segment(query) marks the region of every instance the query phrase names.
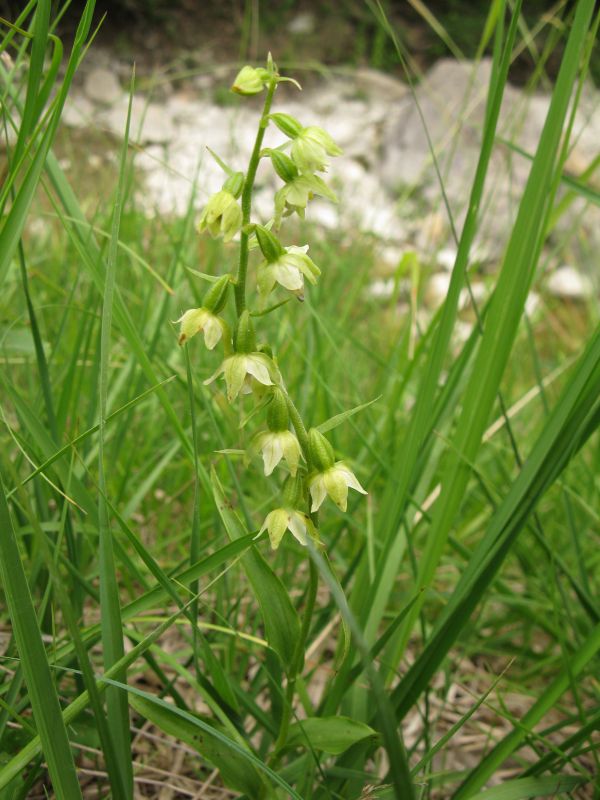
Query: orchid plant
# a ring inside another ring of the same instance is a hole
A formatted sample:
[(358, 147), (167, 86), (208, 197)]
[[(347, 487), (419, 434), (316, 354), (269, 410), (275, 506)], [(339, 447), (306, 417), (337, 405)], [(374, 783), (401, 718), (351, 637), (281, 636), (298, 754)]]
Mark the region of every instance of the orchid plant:
[[(302, 545), (325, 550), (320, 538), (318, 515), (328, 497), (345, 513), (349, 489), (367, 494), (346, 462), (336, 459), (331, 443), (319, 429), (305, 424), (288, 390), (271, 344), (257, 342), (254, 319), (259, 315), (282, 309), (280, 301), (265, 311), (266, 299), (274, 292), (285, 292), (303, 301), (306, 284), (316, 285), (322, 272), (308, 254), (309, 245), (283, 245), (279, 237), (283, 221), (295, 213), (303, 219), (308, 203), (316, 195), (336, 203), (336, 195), (318, 173), (326, 173), (330, 158), (342, 152), (328, 133), (318, 126), (305, 126), (288, 114), (270, 112), (277, 85), (291, 79), (280, 76), (269, 53), (266, 68), (244, 67), (237, 75), (231, 90), (245, 97), (266, 92), (255, 142), (246, 173), (234, 172), (214, 153), (216, 160), (228, 175), (221, 189), (209, 199), (199, 218), (198, 231), (222, 238), (225, 243), (240, 239), (237, 273), (215, 278), (200, 307), (187, 310), (179, 320), (181, 345), (201, 331), (209, 351), (222, 342), (224, 358), (214, 374), (203, 382), (209, 384), (224, 376), (228, 403), (239, 404), (240, 396), (251, 395), (257, 404), (255, 412), (265, 411), (265, 427), (254, 435), (247, 453), (249, 459), (261, 457), (265, 476), (283, 475), (279, 503), (267, 513), (255, 538), (268, 534), (272, 550), (277, 550), (287, 530)], [(278, 754), (285, 744), (291, 716), (295, 680), (301, 665), (318, 583), (318, 572), (309, 558), (310, 576), (301, 637), (292, 669), (288, 672), (287, 701), (274, 751)], [(265, 226), (252, 221), (252, 202), (256, 172), (261, 159), (267, 159), (283, 184), (275, 193), (272, 218)], [(274, 126), (286, 136), (285, 144), (272, 148), (262, 146), (268, 126)], [(252, 272), (255, 282), (249, 281), (250, 252), (259, 249), (261, 256)], [(224, 316), (233, 293), (236, 318), (231, 326)]]
[[(283, 245), (274, 231), (279, 232), (283, 219), (295, 213), (303, 217), (308, 203), (316, 195), (336, 202), (336, 195), (319, 174), (326, 172), (330, 157), (343, 153), (326, 131), (316, 126), (305, 127), (289, 114), (270, 112), (277, 84), (291, 79), (280, 76), (270, 54), (265, 68), (243, 67), (233, 83), (232, 91), (245, 96), (255, 95), (267, 90), (254, 147), (246, 173), (229, 171), (222, 188), (210, 198), (199, 219), (198, 230), (229, 242), (239, 234), (239, 261), (236, 275), (226, 275), (218, 279), (205, 295), (202, 307), (187, 310), (179, 320), (181, 344), (202, 331), (208, 350), (223, 342), (224, 360), (206, 384), (224, 376), (228, 401), (233, 404), (241, 394), (253, 394), (266, 408), (266, 428), (255, 436), (249, 451), (262, 455), (265, 475), (271, 476), (278, 467), (288, 472), (282, 488), (282, 506), (268, 513), (259, 533), (268, 532), (272, 548), (277, 550), (286, 529), (303, 545), (310, 536), (315, 544), (319, 543), (316, 514), (328, 496), (341, 510), (346, 511), (348, 488), (367, 494), (348, 465), (336, 460), (330, 443), (316, 427), (310, 428), (304, 423), (288, 391), (271, 347), (267, 344), (257, 345), (253, 315), (249, 308), (248, 266), (250, 250), (258, 246), (263, 257), (256, 267), (256, 288), (260, 302), (279, 288), (303, 300), (306, 282), (314, 285), (322, 272), (308, 254), (309, 245)], [(268, 158), (283, 185), (275, 194), (273, 219), (265, 226), (252, 222), (252, 198), (258, 163), (263, 158)], [(288, 138), (284, 145), (276, 148), (262, 148), (265, 131), (273, 124)], [(223, 316), (230, 294), (230, 286), (234, 288), (236, 317), (233, 332)]]

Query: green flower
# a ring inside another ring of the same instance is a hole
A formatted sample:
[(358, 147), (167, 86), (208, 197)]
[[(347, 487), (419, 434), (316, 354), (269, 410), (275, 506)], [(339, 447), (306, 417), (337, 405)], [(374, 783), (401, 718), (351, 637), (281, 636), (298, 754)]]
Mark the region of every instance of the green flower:
[(224, 374), (227, 388), (227, 396), (230, 403), (238, 397), (239, 393), (248, 394), (252, 392), (257, 382), (261, 386), (269, 386), (274, 385), (270, 374), (276, 370), (275, 365), (266, 355), (257, 352), (251, 353), (238, 352), (225, 359), (213, 375), (205, 381), (205, 385), (209, 384), (222, 374)]
[(208, 350), (212, 350), (222, 337), (223, 331), (223, 321), (205, 307), (187, 310), (177, 321), (180, 325), (179, 345), (181, 345), (186, 341), (201, 331), (204, 333), (204, 338), (205, 344)]
[(341, 156), (342, 151), (327, 132), (318, 126), (310, 126), (305, 128), (293, 139), (291, 149), (291, 157), (301, 173), (313, 173), (317, 171), (326, 171), (329, 163), (327, 156)]
[(300, 174), (282, 187), (275, 195), (275, 225), (278, 227), (282, 214), (289, 215), (295, 212), (303, 219), (308, 202), (316, 195), (326, 198), (333, 202), (337, 202), (337, 196), (319, 176), (308, 174)]
[(269, 74), (265, 69), (259, 68), (254, 68), (250, 66), (244, 66), (237, 75), (230, 90), (241, 95), (252, 95), (260, 93), (263, 90), (265, 83), (269, 78)]
[(301, 448), (295, 435), (289, 430), (270, 431), (259, 432), (252, 443), (252, 449), (262, 453), (265, 476), (271, 475), (278, 464), (283, 458), (287, 462), (292, 476), (296, 475), (301, 455)]
[(309, 537), (316, 539), (317, 535), (314, 525), (307, 515), (295, 509), (286, 507), (275, 509), (267, 515), (259, 532), (258, 537), (267, 529), (271, 545), (273, 550), (277, 549), (286, 531), (289, 530), (296, 540), (301, 544), (305, 546)]
[(215, 238), (222, 234), (225, 242), (229, 242), (241, 227), (243, 218), (241, 209), (234, 195), (228, 191), (223, 189), (211, 196), (202, 212), (198, 224), (198, 231), (201, 233), (206, 230)]
[(321, 272), (307, 254), (308, 245), (301, 247), (292, 246), (284, 248), (284, 252), (275, 260), (270, 262), (265, 259), (258, 267), (258, 275), (257, 279), (259, 291), (265, 297), (271, 292), (277, 283), (301, 298), (303, 297), (304, 283), (304, 277), (314, 285)]
[(367, 494), (354, 474), (342, 461), (335, 463), (330, 467), (313, 475), (309, 480), (309, 488), (312, 501), (311, 511), (315, 512), (319, 509), (327, 495), (332, 499), (341, 510), (345, 512), (347, 508), (347, 501), (348, 489), (351, 488), (365, 495)]

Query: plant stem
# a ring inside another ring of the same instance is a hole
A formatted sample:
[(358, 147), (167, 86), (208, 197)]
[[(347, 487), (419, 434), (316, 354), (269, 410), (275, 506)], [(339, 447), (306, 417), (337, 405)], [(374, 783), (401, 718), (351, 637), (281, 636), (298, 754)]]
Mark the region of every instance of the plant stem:
[(304, 650), (312, 619), (318, 586), (318, 569), (309, 557), (309, 581), (300, 634), (295, 650), (286, 690), (286, 695), (279, 732), (274, 748), (273, 757), (276, 757), (285, 744), (287, 740), (293, 707), (293, 701), (297, 676), (302, 669), (304, 658)]
[(277, 84), (276, 77), (273, 76), (269, 84), (261, 118), (255, 142), (244, 183), (241, 199), (242, 215), (242, 227), (240, 243), (240, 256), (235, 291), (236, 311), (238, 318), (246, 307), (246, 299), (245, 295), (249, 248), (249, 234), (243, 229), (250, 223), (252, 195), (255, 178), (260, 158), (260, 153), (273, 97)]

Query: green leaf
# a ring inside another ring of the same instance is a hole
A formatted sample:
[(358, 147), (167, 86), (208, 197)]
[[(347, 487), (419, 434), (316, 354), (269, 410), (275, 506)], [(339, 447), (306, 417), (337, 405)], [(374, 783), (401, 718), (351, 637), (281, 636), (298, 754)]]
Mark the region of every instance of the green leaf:
[(329, 431), (338, 426), (357, 413), (367, 408), (376, 402), (381, 399), (381, 395), (372, 400), (336, 415), (316, 427), (322, 433)]
[(377, 732), (365, 723), (342, 716), (334, 716), (330, 717), (313, 717), (293, 723), (290, 727), (286, 746), (293, 747), (308, 747), (334, 755), (340, 754), (359, 741), (377, 736)]
[[(235, 749), (235, 744), (231, 739), (231, 747), (221, 740), (227, 735), (218, 729), (214, 722), (205, 718), (198, 718), (198, 723), (202, 723), (202, 727), (181, 716), (168, 707), (136, 694), (130, 694), (130, 704), (141, 716), (150, 721), (166, 734), (173, 736), (195, 750), (204, 758), (219, 770), (224, 783), (229, 787), (257, 799), (265, 796), (266, 787), (257, 769), (241, 754)], [(209, 729), (215, 730), (215, 735), (210, 734)], [(220, 734), (218, 739), (216, 733)]]
[(526, 798), (552, 796), (571, 791), (586, 782), (585, 778), (569, 775), (560, 775), (540, 778), (526, 778), (507, 781), (501, 785), (493, 787), (471, 796), (470, 800), (526, 800)]
[[(299, 618), (282, 583), (253, 545), (251, 550), (241, 558), (241, 563), (258, 601), (264, 622), (266, 639), (281, 659), (286, 669), (293, 665), (295, 645), (300, 633), (300, 623)], [(211, 482), (215, 502), (229, 539), (233, 541), (249, 533), (225, 497), (222, 485), (213, 469), (211, 473)]]
[(35, 722), (57, 800), (74, 800), (82, 797), (70, 746), (47, 656), (22, 563), (3, 487), (0, 482), (0, 573), (7, 605), (12, 621), (13, 631), (19, 654)]

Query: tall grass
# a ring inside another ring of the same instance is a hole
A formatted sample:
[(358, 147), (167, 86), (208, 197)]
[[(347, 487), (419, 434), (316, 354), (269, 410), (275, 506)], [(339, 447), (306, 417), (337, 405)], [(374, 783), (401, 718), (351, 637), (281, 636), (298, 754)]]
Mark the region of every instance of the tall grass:
[[(492, 3), (480, 51), (490, 42), (493, 62), (479, 159), (446, 302), (415, 338), (414, 306), (399, 319), (395, 297), (384, 304), (367, 294), (377, 260), (371, 242), (352, 233), (322, 237), (316, 247), (328, 271), (303, 305), (290, 303), (277, 323), (261, 317), (303, 416), (315, 424), (362, 405), (329, 433), (337, 450), (355, 453), (355, 470), (370, 492), (369, 504), (327, 517), (321, 530), (328, 558), (287, 541), (274, 556), (253, 538), (272, 500), (267, 482), (246, 475), (244, 461), (231, 446), (232, 413), (220, 394), (202, 384), (217, 363), (192, 341), (182, 354), (171, 322), (199, 289), (194, 270), (219, 275), (231, 251), (194, 233), (194, 184), (184, 219), (146, 219), (133, 200), (134, 155), (125, 130), (113, 196), (86, 213), (85, 187), (68, 178), (54, 152), (62, 110), (79, 63), (90, 43), (93, 2), (87, 1), (69, 54), (55, 35), (51, 3), (32, 0), (14, 22), (3, 24), (0, 66), (6, 176), (0, 194), (2, 480), (0, 550), (5, 640), (0, 681), (0, 798), (104, 796), (133, 798), (135, 785), (148, 794), (161, 745), (139, 743), (149, 727), (186, 745), (186, 785), (198, 792), (215, 767), (224, 786), (246, 798), (482, 797), (598, 796), (598, 609), (600, 349), (597, 302), (568, 309), (583, 331), (575, 346), (549, 331), (546, 319), (562, 313), (548, 306), (541, 321), (527, 319), (524, 309), (549, 235), (572, 200), (598, 205), (592, 168), (575, 180), (564, 173), (573, 117), (598, 26), (593, 0), (578, 0), (560, 22), (565, 48), (544, 129), (531, 161), (529, 176), (491, 291), (468, 340), (458, 343), (459, 297), (471, 279), (471, 247), (482, 222), (499, 111), (511, 61), (524, 44), (518, 4)], [(309, 574), (316, 569), (320, 579), (286, 747), (275, 746), (286, 701), (285, 675), (298, 658), (299, 611), (311, 602)], [(372, 9), (401, 59), (408, 60), (379, 5)], [(413, 302), (419, 303), (426, 266), (412, 260)], [(464, 754), (479, 729), (475, 760)], [(159, 783), (178, 779), (155, 771)], [(240, 448), (251, 434), (240, 429)]]

